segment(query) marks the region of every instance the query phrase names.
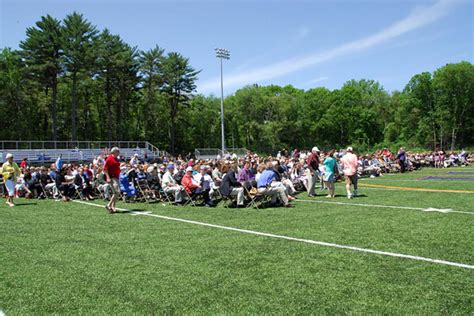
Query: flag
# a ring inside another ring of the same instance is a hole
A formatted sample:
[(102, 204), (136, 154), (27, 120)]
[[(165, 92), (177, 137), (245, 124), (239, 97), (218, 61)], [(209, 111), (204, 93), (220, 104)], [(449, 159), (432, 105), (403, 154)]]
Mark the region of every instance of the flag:
[(55, 163), (56, 164), (56, 168), (59, 170), (61, 170), (62, 166), (63, 166), (63, 162), (61, 158), (61, 155), (59, 155)]

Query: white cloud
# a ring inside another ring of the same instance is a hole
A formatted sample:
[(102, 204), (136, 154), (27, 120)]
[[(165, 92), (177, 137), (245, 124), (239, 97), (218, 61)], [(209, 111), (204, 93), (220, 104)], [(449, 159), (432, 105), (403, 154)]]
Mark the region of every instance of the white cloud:
[(306, 83), (309, 85), (315, 84), (317, 83), (328, 80), (330, 78), (326, 76), (321, 76), (323, 77), (319, 77), (311, 80)]
[[(224, 83), (226, 88), (240, 86), (254, 83), (279, 77), (322, 63), (341, 56), (362, 52), (414, 30), (424, 26), (437, 20), (448, 13), (453, 1), (447, 0), (441, 0), (430, 6), (417, 7), (405, 18), (374, 34), (342, 45), (327, 51), (313, 54), (307, 56), (292, 58), (265, 66), (249, 71), (235, 73), (226, 75)], [(198, 86), (198, 92), (203, 93), (207, 93), (219, 90), (220, 78), (215, 78), (204, 82)]]

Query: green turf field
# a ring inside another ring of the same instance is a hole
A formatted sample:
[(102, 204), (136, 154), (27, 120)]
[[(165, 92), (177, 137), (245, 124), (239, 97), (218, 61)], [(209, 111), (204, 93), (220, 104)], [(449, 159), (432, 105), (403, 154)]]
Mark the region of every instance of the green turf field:
[[(0, 210), (0, 310), (6, 314), (135, 313), (220, 314), (224, 313), (319, 314), (361, 313), (408, 314), (472, 314), (474, 310), (474, 269), (387, 256), (250, 234), (148, 216), (155, 214), (236, 228), (395, 253), (448, 261), (474, 266), (474, 181), (460, 180), (416, 180), (428, 176), (474, 178), (474, 167), (436, 170), (429, 169), (402, 175), (387, 175), (381, 178), (360, 180), (361, 184), (415, 188), (468, 191), (455, 193), (411, 191), (379, 187), (360, 187), (361, 196), (351, 200), (346, 199), (341, 183), (337, 188), (338, 197), (332, 201), (321, 196), (310, 199), (301, 193), (295, 208), (237, 209), (165, 206), (161, 204), (119, 204), (123, 208), (152, 213), (138, 215), (126, 212), (109, 216), (103, 208), (74, 203), (17, 200), (18, 206), (10, 209), (2, 202)], [(449, 171), (473, 172), (469, 175), (447, 175)], [(452, 210), (456, 212), (440, 213), (436, 209)], [(333, 204), (333, 202), (364, 205)]]

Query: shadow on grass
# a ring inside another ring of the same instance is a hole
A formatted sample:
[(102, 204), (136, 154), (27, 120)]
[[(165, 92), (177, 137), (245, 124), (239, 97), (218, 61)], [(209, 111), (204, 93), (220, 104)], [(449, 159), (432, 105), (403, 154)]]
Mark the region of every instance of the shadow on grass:
[(33, 202), (29, 203), (15, 203), (15, 207), (20, 207), (24, 206), (37, 205), (37, 203), (36, 202)]
[(128, 214), (136, 212), (145, 212), (145, 210), (141, 209), (131, 209), (129, 210), (123, 210), (125, 211), (118, 210), (114, 213), (112, 214)]

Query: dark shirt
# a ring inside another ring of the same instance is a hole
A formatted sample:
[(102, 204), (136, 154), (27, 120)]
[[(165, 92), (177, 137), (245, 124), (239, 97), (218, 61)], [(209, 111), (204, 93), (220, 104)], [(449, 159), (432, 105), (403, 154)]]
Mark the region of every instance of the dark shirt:
[(228, 171), (223, 178), (219, 188), (220, 191), (223, 196), (228, 196), (232, 193), (232, 188), (241, 186), (240, 185), (235, 176), (235, 172), (233, 171)]
[(317, 154), (313, 153), (311, 153), (309, 157), (307, 159), (307, 165), (311, 167), (314, 170), (312, 171), (317, 171), (319, 167), (319, 158)]

